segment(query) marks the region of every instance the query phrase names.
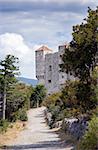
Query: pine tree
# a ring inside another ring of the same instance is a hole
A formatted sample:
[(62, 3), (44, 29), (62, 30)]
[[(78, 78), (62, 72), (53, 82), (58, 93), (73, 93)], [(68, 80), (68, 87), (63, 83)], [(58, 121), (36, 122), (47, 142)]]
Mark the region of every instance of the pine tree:
[(70, 43), (69, 47), (65, 49), (65, 51), (62, 57), (63, 62), (60, 66), (62, 71), (66, 71), (69, 72), (79, 79), (80, 83), (79, 81), (77, 92), (77, 97), (80, 101), (81, 104), (82, 102), (82, 107), (86, 108), (85, 109), (85, 110), (94, 107), (94, 102), (93, 104), (92, 100), (95, 95), (94, 93), (94, 89), (92, 89), (93, 85), (97, 82), (94, 82), (92, 76), (92, 72), (94, 69), (96, 65), (96, 60), (98, 52), (98, 8), (95, 9), (97, 10), (91, 10), (89, 7), (88, 9), (88, 15), (87, 17), (82, 24), (74, 26), (72, 36), (73, 34), (73, 39)]
[(5, 59), (0, 62), (0, 77), (2, 81), (1, 83), (3, 95), (3, 119), (7, 118), (6, 117), (5, 115), (6, 109), (6, 99), (7, 91), (13, 84), (14, 82), (15, 84), (16, 80), (15, 75), (19, 73), (18, 72), (19, 69), (16, 64), (18, 63), (18, 58), (15, 57), (11, 55), (7, 55)]

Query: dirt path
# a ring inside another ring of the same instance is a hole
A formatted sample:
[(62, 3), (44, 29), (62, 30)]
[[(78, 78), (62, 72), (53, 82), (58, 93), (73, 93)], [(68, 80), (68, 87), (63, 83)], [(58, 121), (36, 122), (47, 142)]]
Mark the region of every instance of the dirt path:
[(28, 122), (26, 128), (22, 131), (20, 133), (16, 139), (13, 139), (13, 142), (9, 143), (9, 145), (7, 145), (6, 149), (15, 150), (22, 150), (20, 149), (25, 150), (25, 149), (29, 150), (57, 150), (55, 149), (60, 150), (71, 150), (71, 147), (70, 147), (66, 145), (66, 149), (65, 146), (64, 142), (63, 141), (62, 143), (58, 137), (59, 136), (47, 127), (44, 119), (44, 109), (46, 108), (42, 107), (40, 108), (33, 109), (29, 111), (28, 112)]

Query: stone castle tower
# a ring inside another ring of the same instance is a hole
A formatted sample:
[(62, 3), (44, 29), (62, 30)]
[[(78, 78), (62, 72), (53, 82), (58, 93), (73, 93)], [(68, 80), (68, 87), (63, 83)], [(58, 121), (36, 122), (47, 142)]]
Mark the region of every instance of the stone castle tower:
[(45, 55), (53, 52), (51, 51), (53, 50), (51, 50), (45, 46), (40, 47), (37, 51), (36, 49), (36, 57), (35, 55), (36, 59), (36, 77), (38, 80), (39, 84), (45, 84)]
[(51, 50), (45, 46), (43, 46), (37, 50), (36, 51), (36, 78), (38, 79), (39, 83), (40, 84), (44, 84), (48, 92), (48, 94), (53, 93), (59, 91), (62, 86), (64, 85), (65, 81), (69, 79), (70, 77), (72, 78), (71, 76), (67, 74), (60, 71), (59, 63), (60, 64), (62, 63), (61, 56), (64, 52), (64, 50), (66, 46), (67, 45), (62, 45), (58, 47), (58, 52), (52, 53), (52, 50)]

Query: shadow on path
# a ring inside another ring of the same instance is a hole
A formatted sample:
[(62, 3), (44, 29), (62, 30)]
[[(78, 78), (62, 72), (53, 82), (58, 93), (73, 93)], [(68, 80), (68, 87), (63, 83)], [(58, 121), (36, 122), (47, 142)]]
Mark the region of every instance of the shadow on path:
[[(19, 150), (32, 149), (43, 149), (41, 148), (47, 149), (51, 149), (51, 150), (55, 148), (56, 149), (60, 149), (60, 150), (64, 148), (65, 143), (60, 141), (44, 141), (46, 142), (41, 142), (37, 144), (22, 145), (18, 145), (8, 146), (3, 146), (2, 149), (11, 150)], [(67, 144), (66, 146), (68, 146)]]
[(28, 119), (29, 117), (28, 123), (25, 130), (21, 131), (21, 132), (17, 138), (14, 142), (14, 144), (12, 143), (9, 144), (11, 145), (6, 145), (2, 147), (2, 150), (71, 150), (70, 147), (70, 146), (67, 141), (65, 142), (60, 140), (60, 139), (56, 133), (56, 132), (49, 129), (50, 128), (46, 126), (46, 124), (44, 116), (44, 112), (42, 108), (38, 109), (37, 108), (35, 112), (35, 110), (30, 110), (28, 115), (29, 115)]

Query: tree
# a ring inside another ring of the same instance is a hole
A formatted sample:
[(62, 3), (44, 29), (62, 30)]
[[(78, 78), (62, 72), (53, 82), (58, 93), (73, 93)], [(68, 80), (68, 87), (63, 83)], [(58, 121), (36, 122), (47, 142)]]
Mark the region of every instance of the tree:
[(18, 58), (15, 57), (11, 55), (7, 55), (5, 59), (0, 62), (0, 76), (2, 80), (2, 84), (3, 98), (3, 119), (5, 119), (6, 104), (6, 99), (7, 91), (12, 84), (16, 82), (16, 80), (15, 76), (18, 72), (19, 69), (16, 64), (18, 63)]
[(10, 121), (14, 121), (18, 119), (19, 119), (20, 114), (22, 114), (22, 112), (26, 112), (29, 108), (30, 110), (30, 100), (32, 89), (32, 87), (24, 84), (25, 83), (16, 83), (13, 89), (10, 89), (7, 93), (7, 101), (6, 114), (6, 118)]
[(44, 86), (42, 85), (38, 85), (33, 89), (33, 93), (31, 95), (31, 107), (39, 107), (42, 102), (44, 99), (46, 95), (46, 90)]
[(89, 122), (88, 125), (88, 129), (85, 133), (81, 140), (80, 141), (79, 145), (79, 149), (84, 150), (97, 150), (98, 148), (98, 117), (97, 116), (93, 116)]
[(78, 101), (76, 96), (76, 92), (78, 81), (66, 81), (65, 85), (62, 89), (60, 97), (61, 101), (62, 99), (63, 105), (63, 109), (67, 108), (71, 108), (70, 109), (74, 107), (74, 108), (78, 108)]
[(93, 97), (95, 98), (95, 96), (94, 89), (92, 88), (95, 83), (96, 86), (96, 82), (94, 82), (92, 76), (92, 72), (94, 69), (96, 65), (96, 60), (98, 52), (98, 8), (95, 9), (97, 10), (91, 10), (89, 7), (88, 9), (88, 16), (85, 20), (85, 22), (79, 25), (74, 26), (72, 36), (73, 34), (73, 39), (70, 43), (69, 47), (65, 49), (65, 51), (62, 57), (62, 59), (63, 63), (60, 66), (62, 71), (66, 71), (71, 73), (73, 75), (78, 78), (80, 82), (79, 82), (77, 90), (77, 98), (80, 100), (83, 107), (84, 109), (85, 107), (85, 111), (94, 107), (95, 107), (96, 103), (95, 100), (93, 102)]

